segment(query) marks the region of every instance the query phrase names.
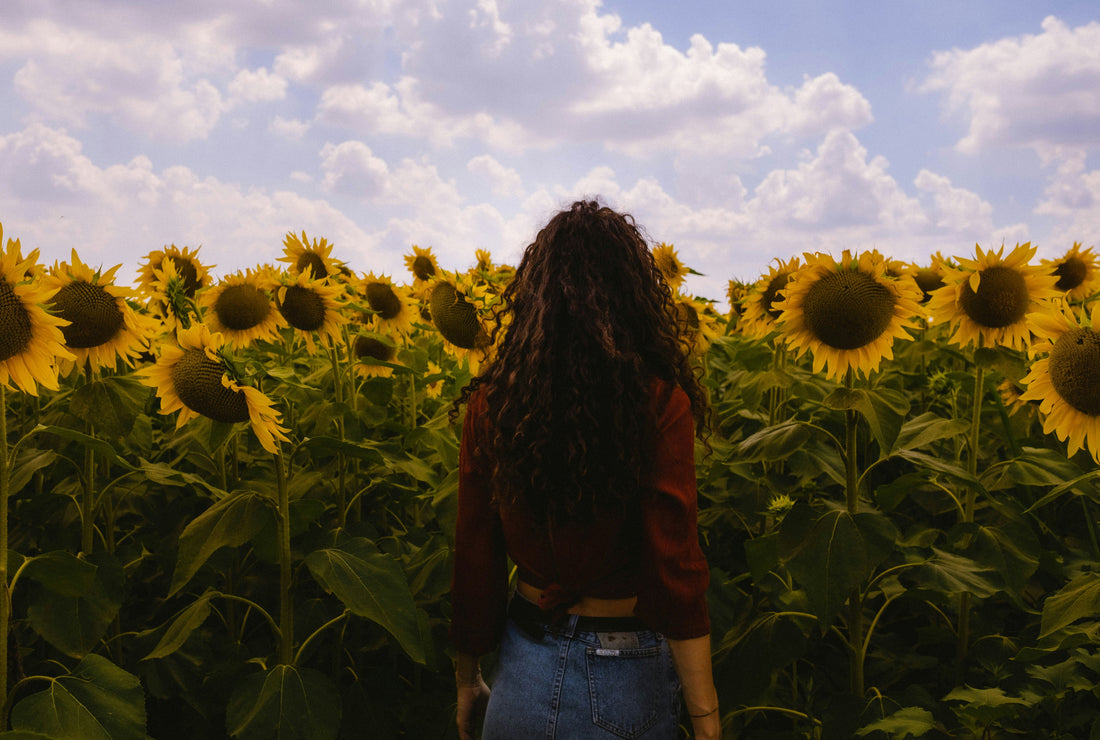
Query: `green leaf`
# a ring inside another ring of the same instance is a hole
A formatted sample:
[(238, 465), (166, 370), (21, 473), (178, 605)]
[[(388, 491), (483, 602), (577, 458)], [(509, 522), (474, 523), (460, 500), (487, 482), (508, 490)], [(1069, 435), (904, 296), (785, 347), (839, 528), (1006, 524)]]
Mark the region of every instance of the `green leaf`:
[(146, 740), (144, 691), (138, 679), (101, 656), (93, 654), (84, 658), (69, 675), (51, 679), (49, 688), (26, 697), (12, 708), (11, 723), (14, 730), (30, 733), (40, 733), (56, 740)]
[(67, 428), (53, 425), (39, 427), (43, 432), (75, 442), (86, 448), (93, 450), (101, 460), (124, 467), (129, 470), (135, 469), (128, 461), (119, 457), (114, 447), (107, 441)]
[(1017, 486), (1060, 486), (1081, 476), (1081, 469), (1066, 458), (1064, 453), (1049, 449), (1035, 448), (1024, 448), (1022, 454), (990, 468), (981, 478), (982, 483), (989, 491), (1001, 488), (1013, 488)]
[(35, 473), (55, 463), (59, 457), (53, 450), (41, 450), (30, 448), (21, 450), (19, 455), (12, 462), (11, 477), (9, 482), (10, 488), (10, 495), (14, 495), (20, 492), (31, 480)]
[(1093, 572), (1086, 572), (1070, 581), (1066, 586), (1045, 600), (1042, 611), (1040, 639), (1082, 618), (1096, 618), (1100, 611), (1100, 574)]
[(350, 442), (331, 437), (312, 437), (302, 442), (302, 447), (311, 449), (314, 455), (320, 459), (324, 459), (336, 453), (340, 453), (349, 457), (361, 459), (374, 464), (380, 464), (384, 461), (384, 457), (380, 451), (370, 443), (358, 443)]
[(935, 473), (939, 473), (955, 480), (973, 485), (978, 485), (977, 479), (966, 470), (959, 466), (945, 461), (935, 456), (912, 450), (901, 449), (892, 454), (911, 462), (921, 468)]
[(128, 376), (114, 376), (91, 381), (75, 390), (70, 399), (69, 410), (72, 414), (90, 424), (96, 432), (112, 438), (124, 437), (132, 429), (138, 412), (144, 407), (145, 400), (153, 390)]
[(976, 689), (968, 686), (952, 690), (943, 701), (959, 701), (962, 705), (951, 708), (960, 718), (967, 717), (973, 718), (979, 726), (985, 727), (1002, 718), (1014, 715), (1019, 712), (1018, 706), (1029, 704), (1025, 700), (1007, 695), (1001, 688)]
[(66, 551), (54, 551), (30, 558), (22, 566), (21, 577), (37, 581), (50, 591), (61, 596), (77, 598), (88, 594), (93, 588), (98, 567), (92, 563), (77, 557)]
[(148, 660), (162, 658), (172, 654), (182, 647), (193, 632), (205, 622), (211, 610), (210, 600), (212, 595), (208, 592), (180, 612), (170, 624), (158, 643), (148, 655), (144, 656), (141, 660)]
[(979, 598), (987, 598), (1000, 590), (998, 586), (990, 577), (999, 575), (994, 570), (984, 567), (967, 557), (932, 548), (934, 556), (910, 571), (921, 584), (944, 593), (956, 594), (961, 593), (970, 593)]
[(738, 460), (743, 462), (774, 461), (785, 459), (805, 444), (810, 435), (810, 429), (799, 421), (788, 421), (762, 429), (741, 442), (738, 447)]
[(937, 441), (947, 439), (964, 433), (968, 430), (969, 424), (963, 420), (940, 417), (932, 412), (926, 412), (907, 421), (901, 428), (893, 445), (894, 449), (916, 450), (929, 445)]
[(243, 492), (217, 502), (190, 523), (179, 536), (179, 550), (171, 587), (168, 596), (173, 595), (189, 582), (198, 570), (215, 551), (222, 547), (237, 547), (250, 541), (269, 522), (274, 522), (275, 516), (270, 498), (254, 492)]
[[(82, 657), (97, 647), (120, 608), (124, 594), (125, 576), (121, 566), (113, 557), (106, 554), (96, 554), (87, 559), (95, 566), (94, 581), (87, 591), (78, 595), (67, 595), (38, 584), (28, 596), (27, 620), (30, 626), (49, 643), (62, 652), (73, 657)], [(82, 576), (74, 567), (65, 590), (72, 592)]]
[(339, 546), (316, 551), (306, 557), (305, 562), (316, 580), (327, 591), (333, 594), (356, 615), (372, 620), (383, 627), (396, 638), (411, 659), (424, 664), (425, 657), (417, 623), (417, 612), (404, 571), (399, 563), (390, 556), (377, 550), (371, 541), (361, 538), (346, 538)]
[(890, 716), (871, 723), (858, 730), (855, 734), (862, 736), (878, 731), (888, 733), (892, 740), (905, 740), (910, 737), (920, 738), (935, 728), (935, 720), (930, 711), (920, 707), (905, 707), (895, 712)]
[[(329, 740), (337, 737), (341, 714), (341, 702), (336, 687), (323, 673), (310, 669), (300, 669), (286, 665), (279, 665), (267, 671), (250, 676), (244, 680), (230, 698), (226, 711), (226, 725), (231, 736), (245, 740)], [(369, 728), (362, 728), (369, 735)]]
[(878, 563), (889, 553), (897, 532), (886, 518), (878, 514), (851, 514), (841, 509), (829, 511), (816, 520), (805, 535), (801, 535), (802, 526), (793, 515), (800, 507), (795, 507), (786, 517), (780, 530), (782, 550), (787, 553), (789, 570), (805, 589), (811, 610), (818, 618), (821, 631), (827, 629), (853, 591), (863, 584)]
[(977, 530), (977, 536), (971, 553), (976, 560), (993, 568), (999, 573), (1008, 587), (1015, 593), (1020, 593), (1028, 583), (1033, 573), (1037, 570), (1042, 547), (1033, 530), (1025, 525), (1013, 522), (1008, 522), (995, 527), (980, 526)]
[(190, 487), (201, 488), (217, 495), (224, 495), (225, 491), (212, 485), (203, 477), (187, 473), (169, 465), (161, 463), (153, 463), (142, 459), (140, 469), (147, 479), (151, 482), (161, 486), (184, 487)]
[(859, 388), (855, 389), (837, 388), (824, 399), (824, 405), (835, 410), (856, 410), (864, 417), (881, 451), (885, 451), (892, 448), (910, 406), (906, 395), (894, 390), (885, 388), (871, 390)]

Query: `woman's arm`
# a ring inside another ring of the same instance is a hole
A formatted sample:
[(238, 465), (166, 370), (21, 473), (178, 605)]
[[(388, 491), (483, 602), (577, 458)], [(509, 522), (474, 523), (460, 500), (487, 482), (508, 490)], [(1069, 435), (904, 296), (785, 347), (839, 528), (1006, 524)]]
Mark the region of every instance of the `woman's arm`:
[(456, 717), (460, 740), (474, 740), (481, 726), (490, 692), (481, 675), (477, 657), (471, 654), (459, 652), (456, 657), (457, 708)]
[(712, 669), (710, 634), (701, 637), (679, 640), (669, 639), (669, 643), (675, 668), (680, 679), (685, 703), (692, 722), (695, 738), (710, 740), (721, 738), (721, 724), (717, 693), (714, 685)]

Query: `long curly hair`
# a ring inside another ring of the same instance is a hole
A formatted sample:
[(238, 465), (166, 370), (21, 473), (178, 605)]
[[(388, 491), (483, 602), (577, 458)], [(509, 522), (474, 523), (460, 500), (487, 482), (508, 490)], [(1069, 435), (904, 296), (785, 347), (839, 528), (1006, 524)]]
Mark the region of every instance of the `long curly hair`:
[(496, 314), (491, 336), (504, 332), (493, 358), (455, 401), (454, 414), (479, 388), (484, 391), (490, 430), (479, 451), (491, 462), (495, 500), (525, 505), (536, 516), (556, 519), (587, 519), (598, 511), (622, 507), (633, 497), (648, 470), (653, 426), (649, 385), (657, 377), (682, 388), (689, 396), (698, 434), (708, 427), (707, 400), (690, 363), (690, 349), (671, 294), (634, 219), (592, 201), (579, 201), (553, 217), (526, 250)]

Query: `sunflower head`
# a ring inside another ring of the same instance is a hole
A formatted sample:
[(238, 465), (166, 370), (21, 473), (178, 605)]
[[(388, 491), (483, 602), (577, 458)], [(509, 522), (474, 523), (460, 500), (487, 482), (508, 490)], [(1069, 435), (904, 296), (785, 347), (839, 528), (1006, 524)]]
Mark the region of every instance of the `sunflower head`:
[(360, 292), (371, 311), (370, 322), (380, 330), (388, 332), (393, 331), (406, 335), (412, 331), (414, 310), (412, 300), (405, 289), (394, 285), (386, 275), (376, 276), (370, 273), (360, 281)]
[(66, 372), (74, 367), (89, 364), (92, 369), (114, 369), (119, 358), (132, 368), (134, 359), (147, 347), (149, 338), (155, 329), (156, 320), (138, 315), (126, 300), (132, 295), (130, 290), (113, 284), (114, 276), (121, 264), (107, 271), (93, 270), (82, 262), (74, 249), (71, 253), (71, 263), (55, 263), (44, 280), (47, 285), (56, 291), (51, 302), (51, 310), (69, 323), (62, 330), (66, 344), (76, 357), (76, 362), (62, 367)]
[(746, 335), (764, 338), (779, 328), (778, 321), (781, 311), (778, 304), (790, 279), (798, 270), (801, 263), (799, 257), (795, 256), (785, 262), (777, 258), (774, 265), (769, 268), (769, 273), (764, 275), (749, 287), (742, 300), (743, 314), (741, 328)]
[(781, 312), (779, 320), (787, 344), (800, 356), (808, 351), (812, 352), (814, 373), (825, 369), (828, 376), (840, 379), (850, 368), (868, 374), (877, 369), (883, 358), (892, 358), (893, 339), (912, 339), (904, 328), (914, 326), (913, 321), (919, 310), (919, 290), (911, 280), (893, 280), (886, 276), (886, 261), (876, 252), (865, 252), (856, 259), (846, 250), (839, 262), (828, 255), (805, 255), (806, 266), (793, 274), (784, 290), (784, 297), (777, 306)]
[(213, 333), (221, 334), (231, 347), (244, 347), (256, 340), (271, 340), (286, 323), (271, 297), (270, 292), (274, 285), (275, 277), (270, 269), (248, 270), (224, 277), (217, 285), (203, 291), (200, 301), (204, 321)]
[(673, 291), (677, 290), (683, 282), (686, 276), (691, 270), (685, 266), (679, 257), (673, 245), (663, 242), (652, 248), (652, 255), (658, 270)]
[(162, 250), (153, 250), (146, 255), (145, 262), (139, 269), (139, 288), (146, 296), (155, 296), (159, 289), (158, 283), (161, 279), (157, 272), (162, 273), (170, 262), (174, 268), (173, 272), (180, 281), (180, 290), (189, 298), (194, 298), (197, 292), (212, 282), (208, 270), (215, 265), (205, 266), (198, 260), (198, 247), (192, 252), (189, 247), (178, 248), (173, 243)]
[(1065, 255), (1055, 260), (1042, 260), (1041, 264), (1049, 270), (1057, 280), (1054, 287), (1072, 301), (1079, 301), (1088, 297), (1100, 287), (1100, 265), (1092, 247), (1081, 249), (1081, 242), (1075, 242)]
[(42, 272), (36, 265), (38, 250), (33, 250), (27, 258), (23, 257), (19, 240), (9, 239), (4, 245), (2, 224), (0, 224), (0, 323), (0, 384), (6, 388), (14, 386), (31, 395), (37, 395), (39, 385), (52, 390), (58, 390), (58, 362), (75, 358), (64, 345), (63, 326), (68, 322), (47, 312), (43, 306), (53, 297), (54, 291), (34, 278)]
[(310, 352), (314, 352), (313, 333), (317, 332), (325, 344), (341, 340), (341, 327), (348, 322), (342, 312), (344, 291), (342, 287), (327, 280), (312, 278), (310, 271), (289, 275), (281, 275), (275, 291), (276, 307), (286, 322), (304, 337)]
[(304, 273), (318, 279), (324, 279), (334, 275), (339, 272), (340, 265), (330, 257), (333, 245), (329, 244), (325, 238), (309, 240), (304, 230), (299, 236), (289, 231), (284, 240), (284, 256), (279, 258), (279, 261), (288, 263), (292, 274)]
[(956, 327), (950, 341), (964, 347), (980, 342), (986, 346), (1004, 346), (1019, 350), (1025, 349), (1030, 340), (1031, 329), (1028, 316), (1038, 311), (1049, 310), (1049, 301), (1059, 295), (1055, 287), (1056, 278), (1040, 267), (1027, 264), (1036, 251), (1028, 242), (1018, 246), (1006, 257), (1002, 256), (1005, 249), (984, 251), (976, 245), (976, 259), (958, 259), (960, 267), (945, 272), (945, 287), (935, 292), (928, 307), (934, 321)]
[(412, 274), (417, 285), (433, 280), (440, 271), (438, 263), (430, 247), (423, 249), (416, 245), (412, 245), (412, 254), (405, 255), (405, 264)]
[(367, 333), (356, 336), (353, 346), (353, 350), (357, 360), (356, 371), (362, 377), (387, 377), (393, 374), (393, 368), (379, 363), (391, 363), (396, 362), (397, 346), (391, 338), (382, 334), (374, 333)]
[(222, 423), (248, 422), (264, 448), (273, 453), (278, 452), (278, 441), (288, 441), (285, 434), (288, 430), (279, 425), (279, 414), (270, 399), (259, 391), (240, 382), (223, 353), (220, 334), (211, 333), (205, 325), (198, 324), (177, 333), (179, 345), (165, 347), (155, 365), (141, 369), (137, 374), (145, 384), (155, 388), (161, 401), (160, 414), (179, 412), (176, 428), (201, 415)]
[(688, 340), (694, 353), (702, 355), (718, 333), (717, 324), (717, 315), (708, 301), (689, 296), (677, 294), (674, 299), (676, 308), (682, 328), (682, 334)]

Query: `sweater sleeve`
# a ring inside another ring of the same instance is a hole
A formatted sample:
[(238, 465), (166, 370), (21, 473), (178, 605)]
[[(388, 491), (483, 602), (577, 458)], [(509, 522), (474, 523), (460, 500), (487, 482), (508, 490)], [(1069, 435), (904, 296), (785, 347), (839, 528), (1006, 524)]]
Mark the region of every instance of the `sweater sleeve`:
[(643, 493), (641, 513), (642, 535), (637, 614), (654, 629), (673, 639), (687, 639), (709, 634), (710, 626), (706, 598), (709, 575), (707, 562), (700, 546), (697, 527), (697, 495), (694, 453), (694, 422), (689, 399), (682, 389), (675, 387), (667, 395), (667, 402), (657, 408), (657, 424), (653, 466), (650, 480)]
[(503, 631), (507, 598), (507, 559), (503, 530), (497, 509), (492, 503), (490, 476), (482, 458), (477, 454), (477, 439), (485, 400), (476, 395), (468, 405), (460, 443), (458, 505), (451, 593), (452, 603), (451, 640), (457, 651), (479, 656), (494, 649)]

